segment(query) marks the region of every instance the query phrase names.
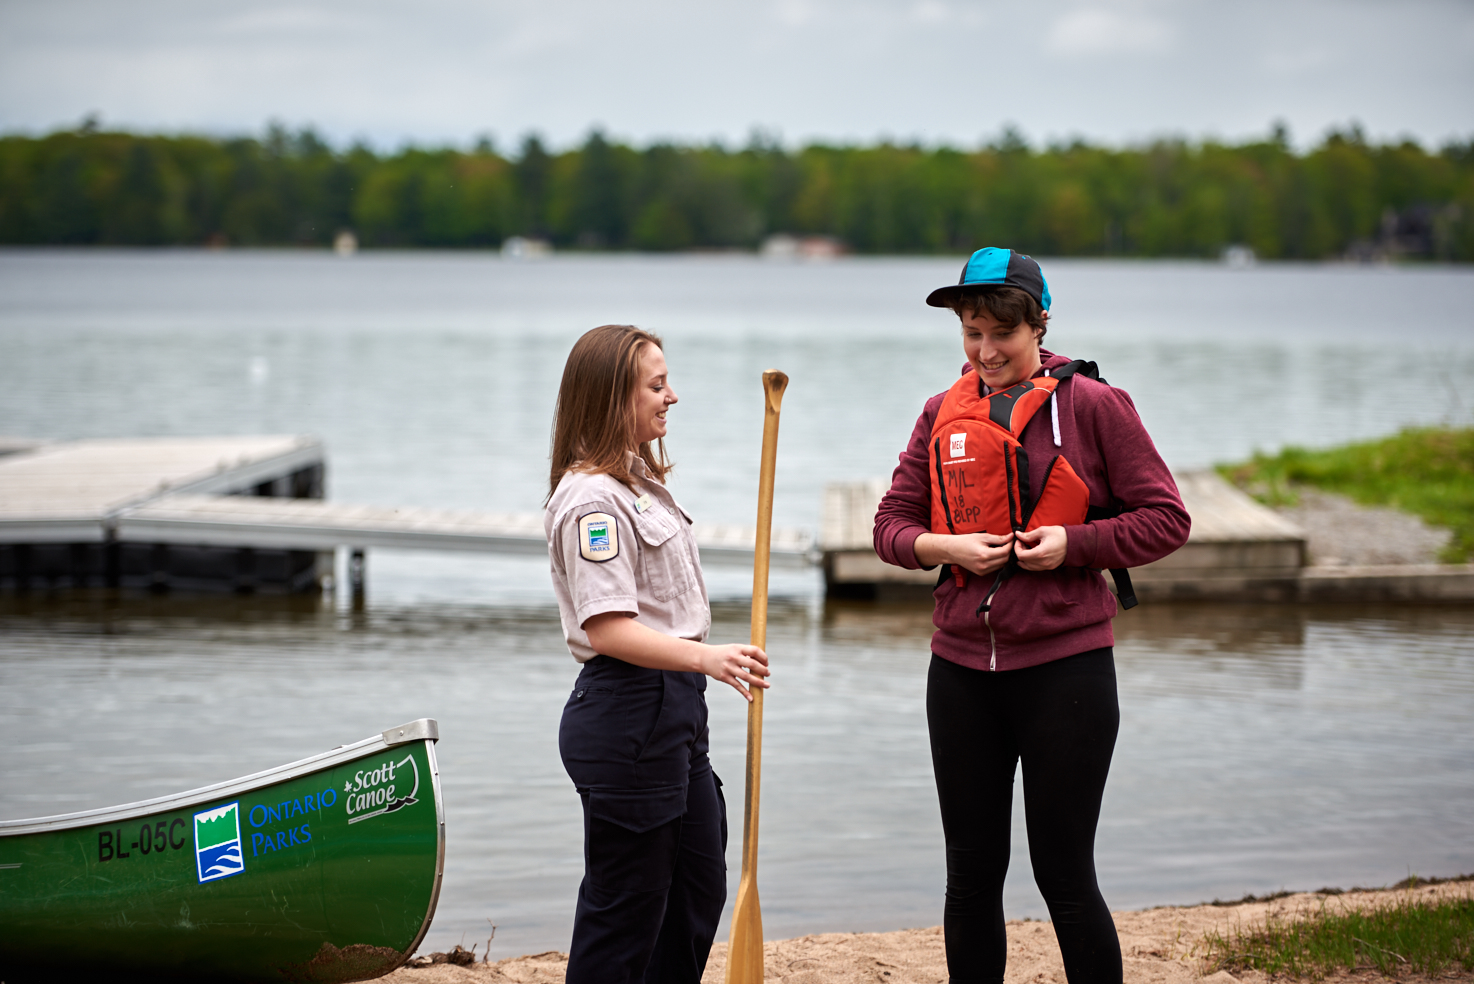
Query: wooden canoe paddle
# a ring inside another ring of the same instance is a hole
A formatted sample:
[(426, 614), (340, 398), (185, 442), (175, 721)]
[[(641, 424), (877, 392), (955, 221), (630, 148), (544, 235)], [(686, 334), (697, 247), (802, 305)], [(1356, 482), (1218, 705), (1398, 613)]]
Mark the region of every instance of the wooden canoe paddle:
[[(764, 689), (753, 687), (747, 722), (746, 773), (741, 874), (734, 907), (725, 984), (762, 984), (764, 977), (763, 936), (758, 890), (756, 882), (763, 703)], [(789, 377), (778, 370), (766, 370), (761, 377), (766, 399), (760, 473), (754, 565), (750, 644), (766, 649), (768, 584), (775, 467), (780, 409)]]

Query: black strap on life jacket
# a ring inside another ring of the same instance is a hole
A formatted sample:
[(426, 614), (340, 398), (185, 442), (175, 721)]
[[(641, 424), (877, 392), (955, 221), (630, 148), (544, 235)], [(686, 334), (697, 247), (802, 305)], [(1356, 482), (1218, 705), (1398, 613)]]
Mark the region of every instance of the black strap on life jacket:
[(1124, 568), (1111, 568), (1110, 572), (1117, 589), (1117, 595), (1124, 611), (1137, 606), (1138, 602), (1128, 569)]
[(1050, 376), (1058, 380), (1062, 380), (1074, 375), (1080, 375), (1106, 384), (1106, 380), (1100, 377), (1098, 366), (1094, 361), (1075, 360), (1050, 372)]
[(1014, 576), (1018, 571), (1022, 570), (1018, 563), (1016, 555), (1011, 554), (1009, 559), (996, 575), (993, 583), (975, 611), (975, 617), (980, 617), (986, 612), (990, 611), (992, 599), (1003, 584)]
[(936, 477), (944, 510), (944, 515), (949, 531), (955, 535), (955, 526), (951, 515), (944, 475), (941, 456), (940, 437), (935, 439), (935, 446), (933, 456), (935, 463)]
[[(1028, 458), (1021, 444), (1017, 445), (1012, 456), (1008, 455), (1008, 447), (1004, 449), (1004, 457), (1006, 481), (1005, 493), (1008, 499), (1009, 516), (1012, 529), (1016, 532), (1024, 529), (1022, 512), (1030, 510), (1032, 505), (1029, 479)], [(1014, 508), (1016, 499), (1018, 504), (1018, 509)]]
[[(1117, 596), (1124, 610), (1129, 610), (1138, 604), (1128, 569), (1124, 568), (1111, 568), (1110, 572), (1117, 589)], [(1118, 508), (1090, 506), (1087, 510), (1087, 522), (1103, 519), (1113, 518), (1121, 513)]]

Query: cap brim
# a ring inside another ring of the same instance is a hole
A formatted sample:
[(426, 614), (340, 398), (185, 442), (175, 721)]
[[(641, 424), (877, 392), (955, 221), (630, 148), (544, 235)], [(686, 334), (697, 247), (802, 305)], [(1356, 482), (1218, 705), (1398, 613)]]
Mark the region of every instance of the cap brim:
[(926, 299), (927, 305), (940, 308), (946, 308), (950, 307), (954, 299), (965, 290), (982, 287), (1011, 287), (1021, 291), (1029, 296), (1047, 312), (1048, 308), (1044, 306), (1040, 297), (1036, 296), (1026, 289), (1015, 284), (959, 284), (938, 288), (930, 293)]
[(952, 300), (961, 293), (965, 286), (978, 286), (976, 285), (950, 285), (933, 290), (926, 298), (926, 304), (933, 307), (943, 308), (950, 307)]

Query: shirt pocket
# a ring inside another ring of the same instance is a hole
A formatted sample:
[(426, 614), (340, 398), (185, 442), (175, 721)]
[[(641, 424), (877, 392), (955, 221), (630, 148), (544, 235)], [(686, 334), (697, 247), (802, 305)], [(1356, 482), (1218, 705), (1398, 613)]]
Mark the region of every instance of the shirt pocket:
[(654, 509), (636, 515), (634, 525), (644, 545), (641, 553), (642, 583), (657, 601), (669, 601), (691, 590), (694, 584), (693, 566), (683, 538), (678, 536), (675, 517), (663, 516)]

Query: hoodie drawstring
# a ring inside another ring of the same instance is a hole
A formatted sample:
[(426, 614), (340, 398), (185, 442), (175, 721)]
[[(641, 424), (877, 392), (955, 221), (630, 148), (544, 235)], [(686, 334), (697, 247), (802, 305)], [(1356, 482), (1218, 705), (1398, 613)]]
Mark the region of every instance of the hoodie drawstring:
[[(1057, 402), (1057, 387), (1055, 392), (1051, 392), (1049, 399), (1052, 425), (1054, 446), (1058, 448), (1062, 446), (1058, 407)], [(1046, 368), (1044, 375), (1049, 377), (1050, 371)]]

